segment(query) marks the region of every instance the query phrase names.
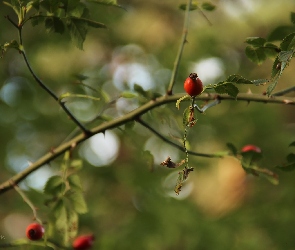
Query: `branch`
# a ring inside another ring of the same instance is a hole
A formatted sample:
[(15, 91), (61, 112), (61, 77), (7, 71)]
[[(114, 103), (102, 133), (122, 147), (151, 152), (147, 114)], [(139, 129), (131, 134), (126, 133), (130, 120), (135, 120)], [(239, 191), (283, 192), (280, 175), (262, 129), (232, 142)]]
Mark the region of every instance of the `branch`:
[(292, 87), (279, 91), (271, 95), (274, 96), (282, 96), (294, 91), (295, 91), (295, 86), (292, 86)]
[[(183, 148), (184, 147), (173, 142), (168, 139), (151, 127), (140, 118), (137, 118), (136, 121), (149, 130), (164, 141), (165, 142), (170, 145), (171, 145), (176, 148), (182, 151), (183, 152), (185, 152), (185, 149)], [(189, 151), (186, 152), (191, 155), (204, 157), (211, 158), (220, 158), (223, 156), (213, 154), (199, 153), (187, 150)]]
[(170, 81), (167, 91), (167, 95), (172, 95), (172, 90), (176, 80), (176, 78), (178, 71), (179, 65), (182, 55), (184, 47), (184, 44), (188, 41), (186, 40), (187, 36), (189, 23), (189, 14), (191, 6), (191, 0), (188, 0), (188, 2), (186, 8), (185, 17), (182, 34), (181, 43), (175, 60), (171, 78)]
[[(87, 139), (94, 135), (105, 131), (111, 129), (118, 127), (138, 118), (138, 117), (159, 106), (169, 103), (174, 103), (180, 98), (184, 95), (183, 93), (169, 96), (163, 96), (150, 101), (147, 103), (123, 116), (110, 121), (108, 121), (90, 130), (90, 133), (87, 134), (83, 133), (75, 137), (71, 140), (63, 144), (52, 150), (40, 158), (35, 162), (30, 165), (29, 167), (15, 175), (10, 179), (0, 184), (0, 194), (5, 192), (9, 190), (13, 187), (12, 183), (16, 184), (26, 178), (26, 176), (40, 168), (42, 166), (50, 162), (55, 159), (62, 154), (67, 150), (73, 148)], [(226, 95), (218, 95), (218, 100), (229, 100), (233, 101), (235, 100), (240, 101), (269, 103), (278, 104), (282, 104), (295, 105), (295, 98), (289, 97), (272, 97), (270, 98), (264, 95), (258, 94), (253, 94), (241, 93), (236, 98)], [(196, 97), (196, 100), (206, 101), (215, 100), (217, 95), (203, 94), (200, 96)]]

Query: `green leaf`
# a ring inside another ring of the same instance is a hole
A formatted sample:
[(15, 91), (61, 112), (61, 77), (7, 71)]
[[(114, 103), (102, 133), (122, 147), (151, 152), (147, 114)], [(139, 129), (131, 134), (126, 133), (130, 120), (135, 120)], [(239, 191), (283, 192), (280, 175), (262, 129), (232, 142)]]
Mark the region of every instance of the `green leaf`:
[(134, 93), (129, 91), (125, 91), (121, 93), (120, 96), (124, 98), (133, 98), (137, 97), (137, 94)]
[(257, 86), (262, 85), (263, 85), (268, 82), (270, 81), (267, 79), (257, 79), (255, 80), (250, 81), (255, 85)]
[(293, 50), (295, 46), (295, 32), (290, 34), (285, 37), (280, 45), (281, 50), (284, 51)]
[(278, 56), (279, 61), (282, 62), (286, 62), (286, 63), (291, 60), (291, 59), (293, 55), (293, 51), (292, 50), (290, 51), (281, 51)]
[(270, 43), (266, 43), (264, 46), (264, 51), (267, 57), (271, 58), (275, 58), (281, 50), (279, 47), (274, 44)]
[(95, 97), (86, 95), (78, 94), (72, 94), (68, 92), (63, 94), (59, 97), (59, 99), (57, 100), (61, 101), (62, 99), (71, 97), (78, 98), (84, 98), (93, 100), (98, 101), (100, 101), (100, 98)]
[(278, 83), (278, 77), (276, 77), (271, 83), (268, 87), (266, 93), (269, 97), (273, 91)]
[(274, 78), (281, 70), (281, 61), (279, 60), (279, 56), (277, 56), (273, 64), (272, 69), (271, 77)]
[(295, 154), (293, 153), (291, 153), (287, 155), (287, 161), (290, 163), (295, 163)]
[(238, 152), (237, 148), (233, 145), (235, 144), (229, 143), (226, 144), (226, 145), (234, 156), (237, 156)]
[(220, 94), (227, 94), (235, 98), (236, 98), (239, 92), (238, 88), (231, 83), (223, 82), (218, 83), (216, 86), (214, 86), (215, 91)]
[(290, 18), (292, 23), (295, 24), (295, 13), (293, 12), (291, 12)]
[(86, 38), (87, 30), (88, 26), (86, 22), (78, 18), (74, 18), (74, 17), (72, 18), (68, 18), (67, 21), (67, 27), (69, 31), (72, 42), (74, 43), (76, 47), (82, 50), (83, 50), (83, 44)]
[(134, 84), (134, 91), (141, 95), (142, 96), (146, 98), (149, 98), (149, 92), (145, 90), (144, 90), (142, 86), (137, 84)]
[(79, 159), (75, 159), (77, 160), (72, 160), (70, 163), (70, 167), (76, 170), (80, 170), (83, 166), (83, 161)]
[(74, 174), (73, 174), (69, 176), (68, 176), (67, 180), (68, 180), (70, 187), (71, 188), (75, 189), (82, 190), (82, 186), (80, 181), (80, 177), (78, 175)]
[[(192, 11), (198, 9), (198, 5), (196, 3), (192, 3), (190, 6), (190, 11)], [(179, 7), (179, 9), (184, 10), (186, 10), (187, 6), (187, 4), (180, 4)]]
[(259, 65), (267, 59), (266, 55), (264, 51), (264, 48), (258, 47), (258, 48), (251, 46), (247, 46), (245, 50), (245, 53), (248, 58), (253, 62)]
[(258, 37), (249, 37), (247, 38), (246, 39), (246, 43), (251, 45), (255, 47), (263, 47), (266, 41), (264, 38)]
[(78, 215), (74, 210), (70, 209), (69, 208), (67, 215), (67, 225), (68, 241), (66, 242), (72, 242), (77, 235), (78, 231), (78, 226), (79, 220)]
[(295, 147), (295, 140), (294, 142), (290, 143), (289, 147)]
[(269, 41), (270, 42), (283, 40), (283, 38), (287, 36), (289, 34), (295, 31), (295, 26), (279, 26), (270, 33), (267, 39), (267, 41)]
[(58, 33), (63, 34), (65, 29), (64, 24), (60, 18), (53, 16), (45, 18), (45, 26), (47, 33), (54, 32)]
[(61, 198), (55, 205), (52, 209), (52, 212), (56, 220), (55, 219), (55, 224), (57, 231), (58, 229), (61, 233), (65, 233), (67, 224), (67, 212), (65, 204), (63, 200)]
[(210, 2), (203, 2), (201, 6), (201, 8), (207, 11), (212, 11), (217, 7), (215, 5)]
[(71, 204), (71, 206), (74, 210), (76, 212), (79, 214), (83, 214), (87, 212), (88, 211), (86, 203), (83, 196), (83, 193), (80, 191), (75, 190), (74, 192), (70, 191), (69, 190), (66, 194), (66, 196), (69, 200)]
[(184, 110), (183, 115), (183, 126), (186, 127), (187, 127), (187, 126), (189, 122), (190, 112), (190, 108), (188, 107)]
[(65, 189), (65, 185), (63, 180), (61, 176), (51, 176), (47, 181), (44, 188), (44, 193), (47, 194), (56, 195), (58, 193), (63, 193)]
[(243, 84), (253, 84), (253, 81), (247, 79), (239, 75), (237, 75), (233, 74), (235, 75), (230, 75), (226, 80), (225, 82), (226, 84), (230, 83)]
[(126, 9), (122, 6), (118, 4), (116, 0), (87, 0), (87, 2), (89, 2), (102, 5), (111, 6), (121, 8), (125, 10)]

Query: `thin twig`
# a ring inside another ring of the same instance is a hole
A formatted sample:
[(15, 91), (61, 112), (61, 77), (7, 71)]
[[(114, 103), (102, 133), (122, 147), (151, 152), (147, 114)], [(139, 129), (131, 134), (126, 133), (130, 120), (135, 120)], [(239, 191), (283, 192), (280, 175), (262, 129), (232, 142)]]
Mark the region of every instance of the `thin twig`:
[(182, 55), (184, 47), (184, 44), (188, 41), (186, 40), (187, 36), (189, 23), (189, 14), (191, 6), (191, 0), (188, 0), (188, 2), (186, 8), (185, 17), (182, 34), (181, 43), (174, 63), (174, 67), (172, 73), (172, 74), (169, 85), (167, 91), (167, 95), (172, 95), (172, 93), (173, 87), (175, 83), (178, 71), (180, 62)]
[[(36, 75), (31, 66), (27, 58), (25, 51), (23, 49), (20, 51), (30, 72), (37, 83), (56, 101), (57, 101), (62, 108), (74, 123), (86, 134), (90, 133), (90, 131), (86, 128), (85, 128), (83, 124), (79, 122), (69, 109), (65, 106), (65, 103), (60, 100), (59, 99), (57, 95), (45, 85), (41, 79)], [(19, 28), (19, 33), (20, 45), (22, 45), (22, 41), (21, 28)]]
[(32, 209), (34, 217), (34, 220), (38, 221), (41, 225), (42, 224), (42, 220), (39, 219), (37, 215), (37, 211), (35, 207), (28, 197), (25, 194), (15, 183), (10, 183), (12, 184), (14, 189), (20, 194), (24, 201), (25, 202), (26, 202), (31, 209)]
[[(141, 119), (142, 118), (137, 118), (136, 121), (143, 126), (149, 130), (154, 134), (164, 141), (165, 142), (170, 145), (178, 149), (183, 152), (186, 152), (183, 146), (177, 144), (171, 141), (157, 131), (148, 124)], [(199, 153), (192, 151), (187, 150), (187, 153), (191, 155), (204, 157), (211, 158), (218, 158), (222, 157), (220, 155), (210, 154), (203, 153)]]
[[(90, 130), (92, 134), (85, 134), (83, 133), (78, 135), (71, 140), (63, 144), (52, 150), (51, 150), (29, 166), (29, 167), (13, 176), (8, 180), (0, 184), (0, 194), (5, 192), (13, 188), (12, 183), (16, 184), (23, 180), (30, 174), (38, 169), (42, 166), (50, 162), (55, 159), (62, 154), (67, 150), (81, 143), (92, 136), (98, 133), (104, 132), (111, 129), (116, 128), (129, 122), (134, 120), (140, 116), (146, 113), (159, 106), (169, 103), (174, 103), (180, 98), (186, 94), (183, 93), (170, 96), (163, 96), (155, 99), (130, 112), (123, 116), (99, 125)], [(241, 93), (243, 94), (238, 94), (236, 98), (224, 94), (222, 95), (218, 95), (218, 99), (222, 100), (254, 102), (270, 103), (277, 104), (295, 105), (295, 98), (289, 97), (274, 97), (270, 98), (264, 95), (259, 94), (255, 94)], [(216, 99), (216, 95), (203, 94), (195, 98), (197, 100), (208, 101)]]
[(274, 96), (282, 96), (294, 91), (295, 91), (295, 86), (292, 86), (292, 87), (279, 91), (271, 95)]

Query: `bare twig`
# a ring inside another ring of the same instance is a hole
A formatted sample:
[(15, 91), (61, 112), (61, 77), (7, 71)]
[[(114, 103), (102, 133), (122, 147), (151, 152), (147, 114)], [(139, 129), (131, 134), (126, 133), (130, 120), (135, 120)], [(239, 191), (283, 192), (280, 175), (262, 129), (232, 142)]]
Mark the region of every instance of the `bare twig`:
[[(153, 128), (148, 124), (141, 119), (142, 118), (137, 118), (136, 121), (143, 126), (149, 130), (154, 134), (157, 136), (165, 142), (170, 145), (182, 151), (182, 152), (186, 152), (185, 151), (184, 147), (173, 142), (168, 139)], [(198, 153), (193, 151), (189, 151), (188, 149), (187, 153), (191, 155), (204, 157), (211, 158), (221, 158), (221, 156), (220, 155), (210, 154), (202, 153)]]
[(184, 47), (184, 44), (188, 41), (186, 40), (187, 36), (189, 23), (189, 14), (191, 6), (191, 0), (188, 0), (188, 2), (186, 8), (185, 17), (182, 34), (181, 43), (174, 63), (174, 67), (172, 73), (172, 74), (169, 85), (167, 91), (167, 95), (172, 95), (173, 86), (174, 86), (176, 79), (178, 71), (179, 65), (182, 55)]
[(282, 96), (294, 91), (295, 91), (295, 86), (292, 86), (292, 87), (279, 91), (271, 95), (274, 96)]

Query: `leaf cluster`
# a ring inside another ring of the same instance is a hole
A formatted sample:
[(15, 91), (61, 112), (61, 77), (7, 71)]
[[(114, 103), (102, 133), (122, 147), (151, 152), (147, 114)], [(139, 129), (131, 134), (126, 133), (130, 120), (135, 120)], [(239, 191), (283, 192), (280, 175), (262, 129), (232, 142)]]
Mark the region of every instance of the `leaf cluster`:
[(82, 161), (78, 159), (76, 160), (71, 160), (70, 151), (66, 151), (61, 167), (62, 175), (55, 175), (48, 179), (44, 188), (44, 194), (48, 196), (47, 200), (45, 204), (50, 208), (49, 220), (49, 228), (47, 238), (59, 238), (63, 245), (68, 246), (77, 234), (78, 230), (78, 220), (79, 222), (78, 214), (83, 214), (88, 211), (86, 203), (83, 196), (83, 191), (80, 179), (80, 177), (75, 173), (82, 168)]
[[(268, 58), (275, 58), (272, 69), (271, 78), (270, 84), (267, 89), (267, 95), (271, 95), (277, 84), (283, 72), (289, 64), (294, 54), (295, 50), (295, 13), (292, 11), (290, 17), (292, 25), (286, 26), (280, 26), (276, 28), (271, 32), (267, 38), (257, 37), (248, 37), (245, 42), (248, 44), (245, 50), (247, 57), (253, 62), (257, 64), (261, 64)], [(278, 45), (274, 44), (278, 42)]]

